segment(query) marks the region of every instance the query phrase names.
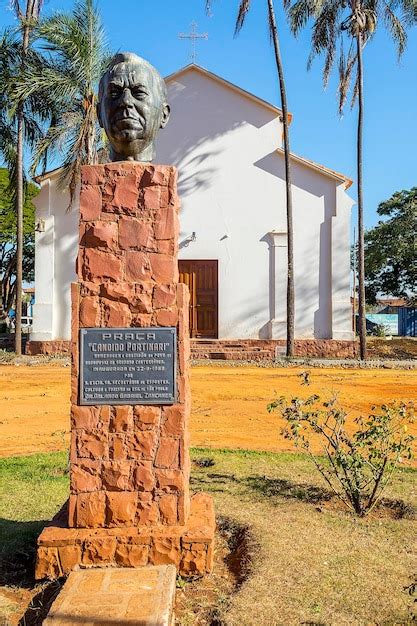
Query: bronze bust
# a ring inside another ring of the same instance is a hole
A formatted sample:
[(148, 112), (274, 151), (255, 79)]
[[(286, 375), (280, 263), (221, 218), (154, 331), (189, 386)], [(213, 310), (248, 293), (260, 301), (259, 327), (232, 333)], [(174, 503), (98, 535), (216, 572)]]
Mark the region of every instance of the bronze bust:
[(110, 152), (111, 161), (121, 161), (125, 160), (147, 162), (152, 161), (155, 155), (154, 143), (159, 129), (165, 127), (169, 119), (170, 110), (167, 100), (167, 90), (164, 80), (155, 68), (145, 60), (133, 53), (122, 52), (115, 55), (111, 61), (107, 70), (101, 78), (99, 88), (99, 101), (97, 105), (97, 114), (100, 125), (105, 131), (111, 147)]

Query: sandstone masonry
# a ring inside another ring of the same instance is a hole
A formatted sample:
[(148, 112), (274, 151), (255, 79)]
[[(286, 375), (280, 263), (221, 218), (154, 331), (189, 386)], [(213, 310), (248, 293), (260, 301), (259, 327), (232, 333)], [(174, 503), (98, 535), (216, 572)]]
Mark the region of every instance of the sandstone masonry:
[[(187, 538), (190, 509), (189, 478), (190, 472), (188, 422), (190, 412), (188, 302), (188, 287), (179, 283), (177, 258), (179, 201), (176, 190), (176, 171), (174, 167), (122, 162), (98, 166), (83, 166), (80, 202), (80, 240), (77, 264), (78, 282), (72, 285), (71, 394), (71, 460), (70, 494), (66, 524), (45, 529), (39, 540), (37, 578), (59, 576), (75, 567), (109, 564), (130, 566), (161, 562), (155, 541), (168, 542), (165, 552), (172, 555), (166, 561), (201, 574), (211, 568), (210, 557), (214, 528), (214, 516), (210, 499), (204, 495), (194, 502), (193, 525), (199, 527), (199, 515), (204, 517), (204, 556)], [(79, 406), (79, 330), (90, 327), (177, 327), (177, 404), (166, 406)], [(82, 529), (86, 535), (80, 544), (77, 529)], [(137, 527), (141, 529), (140, 540), (135, 540)], [(141, 541), (144, 536), (150, 537), (148, 544)]]

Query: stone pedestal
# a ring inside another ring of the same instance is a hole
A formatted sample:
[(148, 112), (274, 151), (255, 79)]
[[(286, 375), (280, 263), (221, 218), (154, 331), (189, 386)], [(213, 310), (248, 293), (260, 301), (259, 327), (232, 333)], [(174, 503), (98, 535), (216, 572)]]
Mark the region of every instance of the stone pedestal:
[[(188, 288), (178, 282), (177, 248), (178, 244), (178, 203), (175, 167), (123, 162), (83, 167), (80, 203), (80, 242), (77, 263), (78, 282), (72, 285), (72, 318), (71, 453), (70, 497), (64, 517), (47, 527), (40, 536), (36, 572), (37, 578), (60, 576), (77, 567), (112, 565), (127, 566), (173, 563), (184, 574), (200, 574), (211, 570), (214, 515), (211, 499), (202, 493), (192, 499), (190, 516), (188, 429), (188, 419), (190, 410), (188, 304)], [(177, 329), (176, 383), (176, 404), (162, 405), (155, 404), (80, 406), (80, 328), (148, 328), (167, 327)]]

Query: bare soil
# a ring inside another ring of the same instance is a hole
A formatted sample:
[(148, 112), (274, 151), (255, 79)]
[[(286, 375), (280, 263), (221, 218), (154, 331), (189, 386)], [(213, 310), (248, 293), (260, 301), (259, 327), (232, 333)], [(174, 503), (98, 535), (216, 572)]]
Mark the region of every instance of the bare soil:
[[(306, 367), (279, 368), (275, 367), (233, 366), (215, 367), (207, 366), (192, 368), (191, 382), (192, 388), (191, 445), (197, 447), (233, 448), (273, 451), (292, 450), (292, 446), (279, 432), (283, 424), (276, 414), (267, 414), (266, 405), (277, 395), (291, 396), (296, 395), (305, 396), (316, 393), (322, 397), (329, 397), (337, 393), (342, 406), (349, 411), (349, 426), (353, 428), (353, 418), (370, 411), (372, 406), (399, 400), (417, 400), (417, 370), (376, 369), (372, 370), (332, 368), (311, 369), (311, 386), (303, 388), (300, 384), (300, 374)], [(69, 439), (69, 398), (70, 370), (66, 361), (57, 361), (44, 365), (0, 365), (0, 457), (68, 449)]]

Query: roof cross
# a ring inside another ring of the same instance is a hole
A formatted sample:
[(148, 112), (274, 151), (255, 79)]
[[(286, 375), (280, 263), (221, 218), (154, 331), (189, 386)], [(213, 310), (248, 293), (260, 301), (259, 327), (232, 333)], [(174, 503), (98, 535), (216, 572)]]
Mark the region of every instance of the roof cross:
[(191, 32), (188, 34), (184, 33), (180, 33), (179, 36), (180, 39), (189, 39), (191, 42), (191, 63), (195, 64), (197, 56), (197, 50), (196, 48), (197, 40), (200, 39), (208, 40), (208, 33), (199, 34), (197, 31), (197, 24), (194, 20), (191, 24)]

